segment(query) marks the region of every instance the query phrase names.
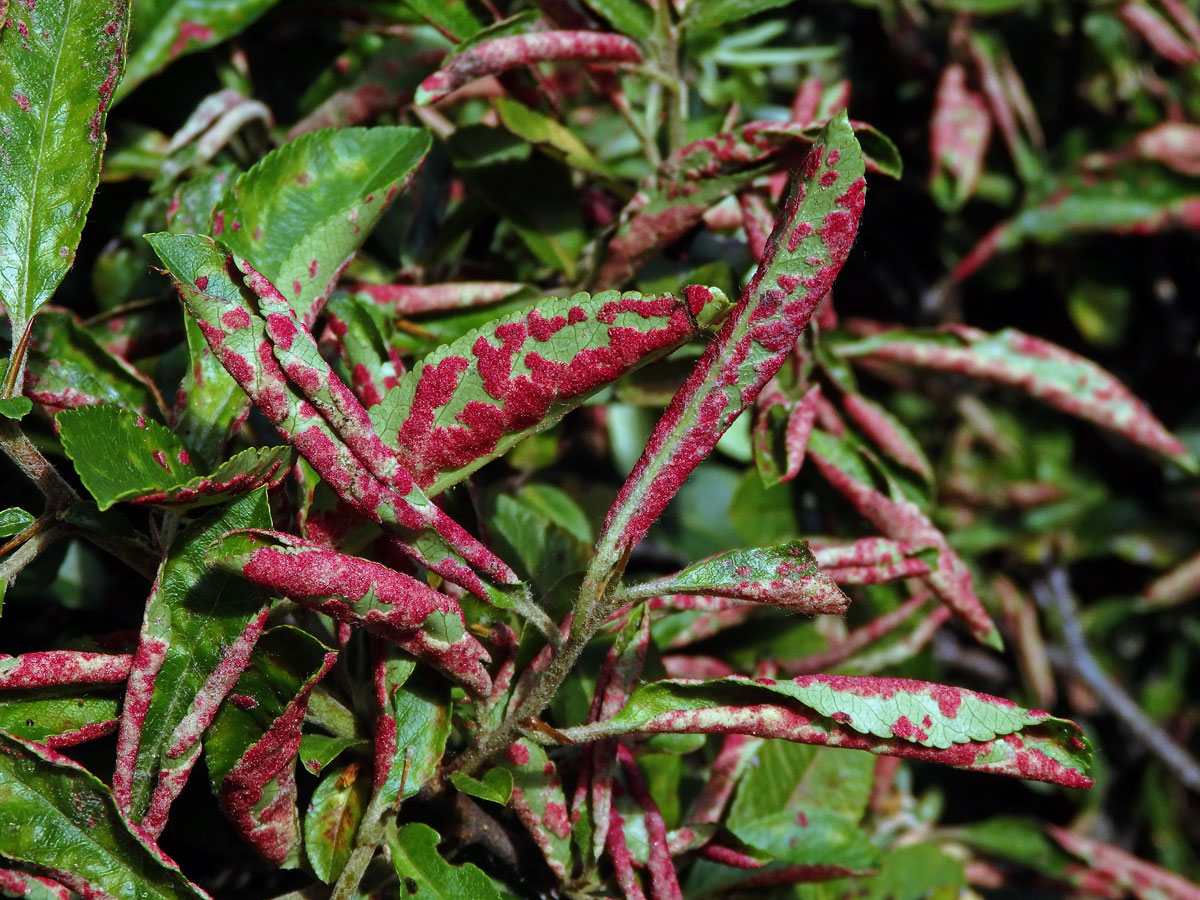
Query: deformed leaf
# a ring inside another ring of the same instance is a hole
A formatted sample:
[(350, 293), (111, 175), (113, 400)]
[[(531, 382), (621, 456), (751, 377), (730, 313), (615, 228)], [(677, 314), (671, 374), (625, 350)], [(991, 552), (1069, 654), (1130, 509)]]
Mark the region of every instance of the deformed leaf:
[(501, 895), (488, 877), (475, 865), (468, 863), (458, 866), (450, 865), (436, 850), (441, 837), (428, 824), (410, 823), (397, 830), (394, 825), (390, 825), (387, 834), (387, 843), (396, 873), (408, 894), (436, 900), (500, 900)]
[(367, 751), (370, 745), (365, 739), (353, 737), (318, 734), (304, 734), (301, 739), (299, 750), (299, 758), (306, 769), (313, 775), (321, 775), (324, 770), (346, 750)]
[(300, 835), (295, 770), (309, 693), (334, 663), (337, 653), (301, 630), (285, 625), (265, 632), (253, 651), (247, 669), (242, 673), (209, 729), (205, 744), (205, 757), (210, 778), (223, 810), (240, 834), (268, 861), (280, 867), (296, 867), (300, 861)]
[(214, 45), (240, 32), (270, 8), (278, 0), (142, 0), (134, 4), (132, 30), (127, 78), (117, 96), (122, 97), (148, 77), (166, 66), (176, 58)]
[(3, 162), (0, 173), (0, 291), (12, 328), (14, 346), (19, 342), (35, 312), (47, 302), (73, 262), (86, 215), (98, 182), (107, 110), (125, 67), (129, 4), (76, 0), (44, 0), (9, 5), (0, 35), (0, 132), (3, 136)]
[(396, 448), (401, 461), (430, 495), (442, 491), (530, 435), (548, 427), (596, 391), (622, 375), (671, 351), (723, 318), (730, 304), (720, 290), (689, 286), (683, 298), (611, 292), (542, 300), (529, 310), (500, 319), (434, 351), (400, 381), (370, 413), (383, 438)]
[(1002, 774), (1079, 788), (1092, 785), (1086, 774), (1092, 753), (1077, 725), (1039, 710), (1026, 710), (1007, 700), (963, 689), (904, 679), (805, 674), (793, 680), (780, 681), (731, 676), (711, 681), (670, 680), (651, 683), (636, 690), (625, 707), (608, 722), (603, 734), (648, 733), (730, 733), (754, 735), (926, 760), (972, 770)]
[(512, 774), (506, 768), (491, 768), (479, 779), (461, 772), (451, 772), (450, 780), (458, 790), (484, 800), (503, 805), (507, 804), (512, 794), (514, 783)]
[(275, 486), (287, 475), (293, 457), (290, 447), (246, 449), (220, 465), (210, 476), (199, 473), (184, 445), (169, 429), (132, 411), (105, 404), (61, 411), (56, 418), (63, 445), (81, 479), (102, 510), (123, 501), (183, 509), (219, 503), (264, 485)]
[(375, 699), (378, 709), (375, 737), (376, 790), (381, 802), (394, 803), (416, 794), (436, 775), (441, 765), (451, 729), (450, 691), (446, 682), (425, 672), (416, 672), (413, 659), (406, 654), (387, 648), (379, 651), (374, 670)]
[(311, 326), (346, 264), (367, 237), (398, 191), (402, 190), (421, 163), (430, 146), (429, 133), (419, 128), (384, 126), (372, 128), (326, 129), (306, 134), (268, 154), (230, 186), (214, 212), (212, 233), (238, 257), (246, 259), (283, 294), (300, 320)]
[(304, 843), (308, 859), (316, 876), (325, 883), (333, 883), (342, 871), (354, 848), (354, 839), (370, 796), (370, 780), (368, 774), (355, 762), (327, 774), (316, 788), (304, 818)]
[(991, 334), (965, 326), (952, 326), (931, 332), (889, 331), (836, 347), (837, 354), (852, 360), (899, 363), (971, 376), (1015, 387), (1058, 409), (1118, 433), (1130, 441), (1193, 470), (1196, 463), (1182, 443), (1120, 381), (1094, 363), (1052, 343), (1011, 328)]
[(0, 823), (0, 858), (32, 866), (84, 897), (109, 897), (119, 900), (198, 900), (209, 896), (186, 879), (175, 864), (153, 844), (133, 830), (118, 809), (106, 786), (74, 761), (38, 744), (28, 744), (0, 731), (0, 805), (6, 812)]
[(638, 596), (689, 594), (727, 597), (761, 602), (808, 614), (843, 614), (850, 601), (829, 577), (820, 571), (815, 557), (802, 540), (772, 547), (732, 551), (694, 564), (675, 574), (636, 585), (634, 589)]
[(542, 747), (526, 739), (521, 739), (511, 744), (499, 764), (511, 773), (514, 781), (509, 804), (542, 852), (551, 870), (563, 878), (571, 864), (571, 827), (561, 780), (554, 765)]

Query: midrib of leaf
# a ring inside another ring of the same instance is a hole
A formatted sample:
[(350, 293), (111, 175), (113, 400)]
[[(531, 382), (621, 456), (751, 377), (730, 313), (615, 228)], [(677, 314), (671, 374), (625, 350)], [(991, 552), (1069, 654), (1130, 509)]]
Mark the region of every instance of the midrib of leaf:
[[(37, 787), (17, 780), (14, 793), (21, 793), (23, 789), (49, 806), (69, 823), (69, 827), (89, 844), (97, 848), (105, 858), (116, 862), (122, 870), (130, 874), (132, 883), (150, 887), (143, 877), (144, 873), (129, 865), (122, 857), (91, 836), (90, 829), (84, 829), (75, 824), (68, 814), (55, 801), (52, 795), (42, 793)], [(160, 892), (157, 888), (152, 888), (155, 896), (168, 900), (172, 900), (173, 895)], [(48, 760), (38, 757), (44, 764), (55, 765)], [(135, 836), (129, 832), (128, 837), (140, 844)], [(164, 871), (172, 871), (164, 866)], [(110, 807), (109, 812), (114, 812)]]
[[(25, 246), (24, 284), (22, 286), (22, 300), (21, 316), (26, 316), (29, 294), (29, 280), (34, 249), (33, 234), (34, 213), (37, 206), (38, 192), (42, 163), (53, 103), (47, 101), (44, 111), (32, 186), (30, 212), (25, 218), (24, 224), (27, 230)], [(48, 98), (53, 99), (56, 91), (59, 70), (67, 35), (70, 29), (70, 20), (76, 4), (69, 0), (66, 4), (66, 13), (55, 58)], [(35, 310), (29, 310), (28, 315), (21, 324), (24, 328), (33, 317)], [(14, 331), (13, 338), (14, 343), (20, 338)]]

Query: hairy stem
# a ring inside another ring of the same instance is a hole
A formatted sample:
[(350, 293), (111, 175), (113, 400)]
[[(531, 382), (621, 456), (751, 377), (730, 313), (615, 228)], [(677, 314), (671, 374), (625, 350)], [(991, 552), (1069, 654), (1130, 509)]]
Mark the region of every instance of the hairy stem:
[(79, 495), (37, 448), (31, 442), (15, 422), (0, 418), (0, 448), (26, 476), (32, 480), (47, 501), (46, 515), (56, 515), (79, 499)]
[(0, 561), (0, 583), (10, 584), (24, 567), (30, 563), (47, 547), (69, 533), (69, 529), (59, 526), (55, 526), (41, 530), (28, 539), (9, 556)]

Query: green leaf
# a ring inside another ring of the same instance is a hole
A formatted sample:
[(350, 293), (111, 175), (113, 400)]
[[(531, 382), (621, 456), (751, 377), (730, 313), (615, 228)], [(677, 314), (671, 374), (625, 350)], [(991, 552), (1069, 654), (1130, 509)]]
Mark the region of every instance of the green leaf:
[(336, 660), (336, 652), (305, 632), (287, 625), (266, 631), (256, 645), (247, 666), (210, 726), (205, 742), (205, 756), (211, 782), (223, 810), (240, 834), (274, 865), (289, 869), (300, 864), (300, 836), (295, 767), (301, 741), (300, 731), (310, 691)]
[(738, 21), (768, 10), (787, 5), (791, 0), (691, 0), (687, 7), (684, 23), (685, 28), (712, 29)]
[(511, 796), (514, 783), (512, 773), (503, 768), (494, 768), (487, 771), (481, 780), (460, 772), (451, 773), (450, 780), (458, 790), (484, 800), (503, 805), (507, 804)]
[(427, 900), (500, 900), (500, 894), (490, 880), (478, 867), (469, 863), (459, 866), (450, 865), (436, 850), (440, 839), (438, 833), (428, 826), (420, 823), (410, 823), (397, 830), (394, 824), (388, 825), (387, 842), (396, 874), (404, 888), (400, 896), (412, 895)]
[(633, 38), (644, 39), (649, 37), (654, 27), (653, 9), (649, 5), (638, 0), (584, 0), (584, 4), (603, 17), (618, 30)]
[(789, 809), (729, 826), (731, 833), (754, 850), (779, 862), (787, 864), (836, 866), (854, 871), (866, 869), (873, 865), (878, 853), (868, 835), (845, 817), (833, 811), (820, 809), (804, 810)]
[(733, 676), (704, 682), (665, 680), (638, 688), (623, 709), (588, 736), (595, 738), (630, 733), (738, 733), (929, 760), (969, 769), (994, 772), (1081, 788), (1092, 784), (1085, 774), (1092, 761), (1091, 749), (1074, 723), (1038, 710), (1026, 710), (1007, 700), (958, 688), (905, 679), (820, 675), (807, 675), (784, 681)]
[(505, 753), (500, 765), (512, 774), (513, 785), (509, 806), (516, 811), (553, 871), (562, 878), (571, 866), (571, 829), (562, 782), (553, 763), (548, 757), (544, 748), (526, 739), (520, 739), (512, 744)]
[(331, 291), (342, 269), (367, 237), (394, 196), (408, 182), (430, 148), (430, 137), (423, 128), (390, 127), (328, 129), (306, 134), (268, 154), (230, 186), (214, 212), (213, 231), (235, 255), (245, 259), (283, 293), (299, 318), (310, 324)]
[(403, 0), (405, 5), (441, 31), (449, 35), (456, 41), (464, 41), (476, 35), (484, 27), (470, 10), (466, 0)]
[(6, 812), (0, 822), (0, 858), (34, 867), (82, 896), (104, 896), (124, 900), (198, 900), (208, 895), (189, 882), (157, 847), (134, 833), (119, 812), (107, 787), (75, 762), (47, 748), (25, 743), (0, 731), (0, 807)]
[(239, 33), (267, 11), (278, 0), (139, 0), (135, 4), (127, 76), (118, 93), (119, 100), (144, 80), (164, 68), (177, 58), (210, 47)]
[(400, 460), (429, 494), (439, 493), (532, 434), (545, 429), (615, 378), (662, 356), (720, 320), (731, 304), (721, 291), (689, 287), (685, 299), (667, 295), (645, 297), (635, 292), (580, 293), (566, 298), (546, 298), (529, 309), (498, 319), (431, 353), (369, 412), (383, 440), (397, 449)]
[(13, 420), (20, 420), (31, 412), (33, 406), (32, 401), (25, 397), (12, 397), (10, 398), (0, 398), (0, 415)]
[(497, 493), (488, 504), (487, 522), (501, 557), (512, 561), (540, 595), (544, 595), (565, 578), (572, 574), (585, 571), (591, 555), (591, 546), (573, 537), (525, 499), (523, 495), (513, 496), (507, 493)]
[(836, 813), (852, 823), (860, 821), (866, 809), (874, 778), (875, 760), (870, 754), (854, 751), (834, 750), (777, 740), (764, 741), (754, 756), (755, 764), (747, 769), (738, 786), (737, 794), (727, 817), (727, 825), (732, 828), (782, 812), (824, 810)]
[(114, 692), (93, 689), (85, 691), (67, 688), (43, 688), (34, 690), (20, 690), (0, 691), (0, 730), (17, 738), (54, 746), (61, 746), (75, 743), (68, 738), (73, 734), (95, 732), (103, 723), (115, 723), (120, 708), (119, 699)]
[(388, 650), (376, 668), (376, 692), (381, 704), (376, 741), (376, 751), (385, 746), (391, 764), (386, 778), (379, 788), (380, 801), (390, 804), (415, 795), (437, 772), (444, 755), (451, 728), (449, 685), (445, 681), (423, 670), (416, 671), (412, 658), (401, 652)]
[(44, 0), (8, 5), (8, 18), (0, 32), (0, 131), (4, 136), (3, 164), (0, 171), (0, 301), (5, 305), (16, 344), (39, 308), (47, 302), (74, 261), (74, 255), (99, 177), (107, 109), (124, 70), (128, 4), (99, 3), (92, 0)]
[(362, 754), (369, 754), (370, 746), (369, 742), (360, 738), (319, 734), (306, 734), (301, 738), (299, 757), (305, 768), (313, 775), (321, 775), (324, 770), (346, 750), (354, 750)]
[(967, 882), (962, 863), (944, 853), (936, 845), (923, 843), (896, 848), (884, 855), (877, 875), (867, 881), (870, 889), (868, 900), (920, 900), (938, 889), (951, 889), (945, 896), (956, 897)]
[(602, 172), (603, 168), (583, 142), (571, 131), (559, 122), (516, 101), (504, 98), (498, 98), (493, 101), (502, 122), (508, 130), (533, 144), (542, 146), (569, 165), (593, 172)]
[(323, 882), (330, 884), (337, 879), (354, 849), (354, 839), (370, 796), (370, 778), (366, 771), (356, 762), (329, 773), (316, 788), (304, 819), (304, 840), (306, 853), (314, 873)]
[(811, 614), (843, 614), (850, 601), (829, 577), (820, 572), (815, 558), (804, 541), (795, 541), (772, 547), (732, 551), (694, 564), (675, 574), (636, 585), (631, 590), (636, 597), (663, 596), (673, 594), (694, 594), (729, 597), (773, 604), (795, 611)]
[(250, 407), (249, 398), (219, 362), (206, 342), (195, 320), (185, 315), (184, 322), (189, 364), (179, 389), (188, 398), (175, 423), (175, 430), (184, 444), (192, 449), (198, 463), (216, 464), (228, 439), (245, 419)]
[(249, 654), (250, 647), (245, 646), (247, 626), (264, 621), (269, 597), (264, 592), (228, 575), (211, 570), (205, 561), (205, 554), (226, 532), (241, 528), (271, 526), (265, 490), (259, 490), (221, 510), (212, 511), (178, 537), (163, 564), (146, 607), (136, 662), (129, 679), (118, 745), (118, 766), (114, 776), (114, 794), (135, 822), (142, 824), (152, 809), (159, 828), (172, 799), (200, 752), (199, 736), (217, 712), (219, 702), (233, 687), (239, 670), (228, 657), (236, 650)]
[(11, 507), (0, 511), (0, 538), (6, 538), (18, 534), (34, 522), (36, 517), (26, 511), (17, 507)]
[[(198, 472), (182, 442), (165, 427), (131, 411), (111, 406), (89, 406), (60, 412), (56, 419), (63, 445), (82, 480), (103, 511), (118, 502), (127, 501), (184, 509), (222, 502), (266, 484), (280, 483), (290, 467), (292, 456), (290, 447), (252, 448), (235, 455), (206, 477)], [(113, 465), (113, 459), (121, 459), (121, 465)]]

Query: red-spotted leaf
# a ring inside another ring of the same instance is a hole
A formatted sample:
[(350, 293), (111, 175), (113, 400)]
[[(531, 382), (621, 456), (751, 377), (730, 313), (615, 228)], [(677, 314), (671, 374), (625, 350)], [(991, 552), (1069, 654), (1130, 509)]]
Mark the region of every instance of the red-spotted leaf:
[(513, 775), (514, 785), (509, 803), (540, 849), (552, 871), (559, 877), (565, 877), (571, 863), (571, 827), (561, 780), (553, 762), (549, 760), (544, 749), (526, 739), (520, 739), (506, 750), (500, 765)]
[(147, 78), (177, 58), (212, 46), (242, 31), (271, 7), (278, 0), (147, 0), (134, 4), (128, 71), (117, 97), (122, 97)]
[(961, 325), (931, 332), (888, 331), (837, 347), (837, 353), (846, 359), (904, 364), (971, 376), (1014, 387), (1062, 411), (1114, 431), (1134, 443), (1193, 470), (1197, 464), (1182, 443), (1163, 426), (1147, 407), (1111, 374), (1090, 361), (1052, 343), (1011, 328), (991, 334)]
[(293, 452), (286, 446), (245, 450), (229, 459), (207, 476), (197, 469), (183, 443), (165, 427), (130, 410), (108, 405), (82, 407), (61, 412), (55, 417), (62, 443), (85, 485), (102, 511), (121, 501), (183, 509), (220, 503), (265, 485), (274, 487), (283, 480), (291, 466)]
[(983, 96), (968, 85), (966, 67), (955, 61), (946, 67), (938, 83), (933, 116), (930, 125), (931, 193), (938, 205), (947, 210), (958, 209), (973, 195), (981, 174), (990, 138), (992, 121)]
[(304, 818), (304, 843), (306, 853), (314, 874), (322, 881), (332, 884), (337, 879), (353, 851), (355, 837), (370, 797), (370, 777), (356, 761), (325, 776), (315, 790)]
[[(12, 869), (0, 868), (0, 890), (7, 895), (29, 900), (71, 900), (72, 894), (65, 886), (50, 879)], [(0, 14), (5, 10), (0, 5)]]
[(377, 713), (374, 748), (375, 758), (375, 788), (380, 803), (392, 804), (417, 794), (439, 771), (451, 729), (450, 690), (445, 681), (424, 670), (417, 670), (412, 657), (389, 647), (375, 647), (374, 682)]
[(663, 356), (721, 320), (731, 305), (718, 289), (688, 287), (683, 298), (612, 292), (541, 300), (531, 310), (502, 318), (430, 353), (370, 413), (382, 437), (395, 447), (400, 461), (429, 495), (437, 494), (524, 439), (554, 423), (596, 391), (630, 371)]
[(337, 653), (298, 628), (282, 626), (265, 631), (251, 655), (247, 669), (240, 676), (209, 729), (205, 742), (205, 759), (212, 786), (223, 811), (241, 836), (271, 864), (289, 868), (300, 864), (300, 834), (295, 771), (301, 740), (301, 731), (310, 692), (335, 662)]
[(147, 604), (140, 637), (127, 685), (118, 738), (117, 767), (113, 777), (113, 794), (123, 812), (155, 836), (162, 830), (173, 799), (178, 795), (202, 749), (200, 738), (244, 669), (264, 624), (269, 605), (269, 595), (209, 566), (204, 555), (223, 534), (238, 528), (270, 526), (270, 518), (265, 491), (259, 490), (223, 509), (213, 511), (179, 536), (162, 565)]
[(1188, 880), (1157, 865), (1138, 858), (1114, 845), (1094, 840), (1057, 826), (1047, 825), (1046, 830), (1065, 850), (1087, 863), (1087, 871), (1070, 873), (1072, 880), (1086, 888), (1091, 883), (1102, 885), (1106, 888), (1118, 888), (1139, 900), (1200, 900), (1200, 885)]
[(839, 584), (876, 584), (898, 579), (930, 574), (937, 559), (937, 547), (928, 543), (923, 544), (880, 537), (860, 539), (849, 544), (841, 544), (810, 540), (810, 546), (817, 564), (823, 572)]
[(365, 628), (430, 664), (480, 697), (488, 694), (492, 682), (483, 664), (491, 659), (480, 643), (467, 630), (459, 605), (447, 595), (414, 578), (368, 560), (339, 553), (325, 546), (278, 532), (262, 531), (240, 531), (222, 538), (208, 553), (210, 564), (343, 621)]
[(914, 545), (932, 546), (937, 549), (937, 566), (925, 579), (941, 600), (963, 619), (977, 639), (987, 645), (1001, 650), (1003, 642), (999, 632), (974, 591), (971, 574), (965, 563), (951, 547), (945, 536), (913, 502), (902, 497), (894, 499), (879, 492), (870, 481), (869, 470), (848, 439), (838, 440), (820, 431), (813, 433), (809, 455), (822, 476), (852, 504), (858, 512), (887, 537)]
[(719, 438), (777, 372), (844, 263), (854, 239), (865, 200), (864, 166), (860, 147), (844, 113), (828, 124), (793, 180), (763, 258), (743, 296), (657, 424), (642, 455), (609, 512), (598, 559), (614, 559), (639, 541), (694, 469), (711, 451)]
[[(617, 228), (607, 247), (597, 282), (600, 286), (619, 286), (629, 280), (654, 253), (694, 228), (712, 206), (773, 170), (794, 168), (821, 134), (820, 126), (792, 126), (769, 122), (751, 122), (736, 132), (718, 134), (695, 142), (679, 150), (663, 163), (652, 185), (639, 191), (621, 213)], [(850, 123), (865, 150), (864, 163), (868, 169), (899, 178), (900, 171), (899, 153), (887, 138), (864, 123)]]
[(312, 324), (346, 264), (368, 236), (391, 201), (417, 170), (430, 146), (430, 137), (423, 128), (390, 127), (327, 129), (304, 135), (270, 153), (230, 186), (214, 211), (212, 232), (238, 257), (247, 260), (278, 289), (306, 325)]
[(428, 106), (469, 82), (488, 75), (495, 75), (513, 68), (547, 61), (576, 60), (592, 63), (638, 63), (642, 57), (637, 44), (622, 35), (593, 31), (547, 31), (500, 37), (474, 44), (448, 58), (440, 70), (425, 79), (417, 89), (415, 103)]
[(732, 551), (694, 564), (675, 574), (635, 585), (631, 590), (638, 597), (687, 594), (727, 597), (776, 605), (792, 611), (813, 614), (844, 614), (850, 602), (829, 576), (819, 570), (817, 560), (802, 540), (773, 547)]
[(571, 739), (635, 733), (737, 733), (921, 759), (968, 769), (1078, 787), (1090, 787), (1091, 750), (1076, 724), (1038, 710), (1026, 710), (1007, 700), (958, 688), (910, 680), (808, 674), (789, 681), (731, 676), (712, 681), (667, 680), (640, 687), (619, 714), (601, 725), (563, 731)]
[(35, 741), (51, 747), (71, 746), (109, 734), (116, 729), (119, 701), (116, 693), (93, 689), (79, 690), (72, 685), (122, 685), (129, 673), (132, 659), (129, 655), (60, 650), (28, 653), (16, 657), (0, 656), (0, 729), (18, 738)]
[[(290, 442), (347, 504), (365, 518), (391, 526), (402, 548), (425, 566), (491, 603), (504, 606), (518, 605), (546, 630), (545, 615), (528, 600), (527, 592), (511, 569), (428, 499), (376, 434), (366, 411), (315, 350), (312, 336), (300, 326), (286, 299), (243, 260), (249, 282), (270, 311), (271, 328), (260, 313), (254, 295), (238, 280), (227, 252), (209, 237), (159, 233), (146, 237), (175, 278), (182, 299), (218, 358), (286, 440)], [(276, 356), (276, 348), (282, 349), (288, 367), (300, 383), (292, 383)]]
[(926, 482), (932, 482), (934, 478), (933, 469), (922, 447), (906, 426), (879, 404), (856, 392), (846, 392), (842, 398), (842, 406), (847, 415), (874, 444), (891, 458), (908, 469), (922, 476)]
[(360, 293), (335, 292), (326, 308), (326, 320), (328, 327), (322, 338), (322, 342), (330, 338), (334, 339), (345, 376), (345, 380), (365, 407), (369, 409), (381, 402), (388, 391), (397, 385), (406, 368), (398, 353), (388, 339), (393, 330), (386, 321), (387, 311)]
[(460, 282), (426, 285), (388, 284), (362, 284), (352, 285), (347, 288), (350, 292), (368, 297), (378, 305), (399, 317), (406, 317), (493, 304), (524, 288), (519, 282)]
[[(106, 786), (74, 761), (40, 745), (26, 743), (0, 731), (0, 803), (6, 812), (0, 823), (0, 858), (24, 866), (29, 866), (82, 896), (118, 900), (200, 900), (209, 896), (185, 878), (174, 863), (144, 835), (133, 829), (119, 810)], [(9, 884), (7, 877), (0, 877), (0, 886)]]
[(105, 139), (106, 113), (125, 67), (129, 3), (92, 0), (33, 0), (9, 5), (0, 33), (0, 132), (3, 136), (0, 192), (0, 293), (17, 347), (36, 311), (49, 300), (71, 265), (97, 184)]

